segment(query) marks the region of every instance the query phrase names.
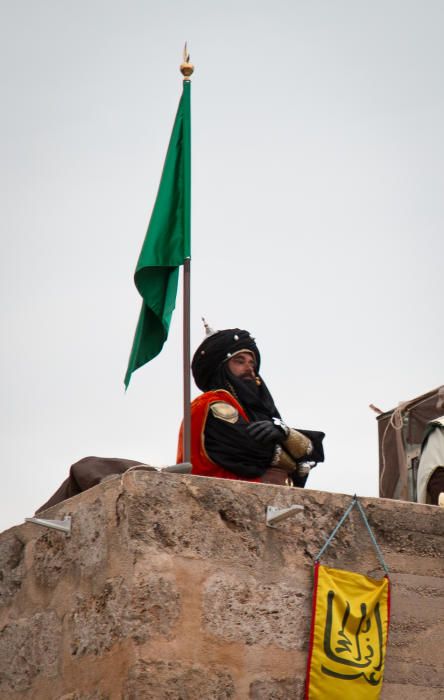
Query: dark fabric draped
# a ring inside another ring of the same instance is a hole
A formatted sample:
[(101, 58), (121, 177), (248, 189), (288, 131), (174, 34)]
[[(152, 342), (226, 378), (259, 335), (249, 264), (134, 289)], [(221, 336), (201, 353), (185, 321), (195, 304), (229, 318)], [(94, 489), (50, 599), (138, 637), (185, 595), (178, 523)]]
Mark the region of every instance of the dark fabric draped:
[(216, 418), (212, 415), (210, 411), (206, 422), (204, 434), (205, 448), (210, 459), (217, 464), (242, 477), (249, 478), (261, 477), (270, 465), (273, 458), (274, 446), (263, 446), (249, 436), (245, 428), (247, 424), (241, 416), (236, 424), (229, 423)]
[(230, 372), (225, 362), (214, 371), (208, 390), (225, 389), (235, 396), (246, 412), (251, 421), (264, 420), (270, 420), (274, 417), (280, 418), (280, 414), (266, 385), (262, 378), (259, 378), (260, 386), (253, 381), (247, 381), (237, 378)]

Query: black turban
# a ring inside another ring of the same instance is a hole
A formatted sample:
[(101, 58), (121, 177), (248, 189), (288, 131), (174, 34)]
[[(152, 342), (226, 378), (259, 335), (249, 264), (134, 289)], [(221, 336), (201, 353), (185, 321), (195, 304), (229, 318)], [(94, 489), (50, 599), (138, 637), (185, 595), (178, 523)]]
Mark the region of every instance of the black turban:
[(259, 371), (260, 363), (260, 354), (254, 339), (248, 331), (235, 328), (231, 329), (221, 330), (205, 338), (194, 354), (191, 367), (193, 376), (197, 386), (203, 391), (207, 391), (214, 386), (213, 378), (219, 366), (233, 355), (243, 350), (248, 350), (254, 354), (256, 361), (256, 370)]

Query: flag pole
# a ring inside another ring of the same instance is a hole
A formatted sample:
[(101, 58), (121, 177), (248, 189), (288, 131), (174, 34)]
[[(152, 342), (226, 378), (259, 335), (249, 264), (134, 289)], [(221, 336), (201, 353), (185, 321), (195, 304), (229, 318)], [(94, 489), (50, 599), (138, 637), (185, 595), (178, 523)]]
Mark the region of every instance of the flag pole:
[(183, 432), (183, 458), (184, 462), (191, 462), (191, 422), (190, 367), (191, 363), (190, 342), (190, 257), (184, 261), (183, 288), (183, 423), (184, 427)]
[[(191, 364), (190, 341), (190, 288), (191, 258), (189, 250), (185, 257), (183, 269), (183, 462), (191, 462), (191, 391), (190, 370)], [(186, 171), (184, 179), (186, 189), (185, 196), (185, 225), (188, 230), (187, 240), (190, 241), (191, 216), (190, 214), (191, 192), (191, 131), (189, 118), (190, 110), (187, 110), (188, 121), (184, 129), (184, 150), (185, 154), (184, 165)], [(194, 66), (190, 62), (190, 57), (185, 43), (183, 59), (180, 69), (183, 76), (184, 89), (190, 90), (191, 75), (194, 71)]]

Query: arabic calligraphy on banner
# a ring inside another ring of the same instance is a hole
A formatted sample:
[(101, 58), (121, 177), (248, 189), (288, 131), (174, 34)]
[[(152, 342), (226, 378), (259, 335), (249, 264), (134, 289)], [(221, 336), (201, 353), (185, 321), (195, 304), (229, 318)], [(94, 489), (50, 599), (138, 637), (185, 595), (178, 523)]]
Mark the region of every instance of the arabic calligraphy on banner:
[(334, 569), (316, 563), (312, 623), (305, 700), (376, 700), (380, 695), (382, 685), (389, 619), (389, 581), (387, 577), (377, 580), (355, 573)]

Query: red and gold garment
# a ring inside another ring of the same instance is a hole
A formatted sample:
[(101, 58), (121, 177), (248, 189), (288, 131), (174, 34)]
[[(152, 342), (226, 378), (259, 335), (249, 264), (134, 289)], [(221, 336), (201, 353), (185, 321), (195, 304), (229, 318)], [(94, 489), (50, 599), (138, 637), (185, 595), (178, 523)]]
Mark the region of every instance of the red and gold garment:
[[(214, 390), (200, 395), (191, 403), (191, 452), (192, 474), (204, 476), (240, 480), (245, 480), (257, 482), (261, 481), (261, 477), (251, 478), (243, 477), (215, 463), (209, 456), (205, 447), (204, 431), (210, 408), (212, 404), (223, 402), (230, 405), (237, 410), (240, 415), (248, 424), (249, 420), (244, 410), (237, 400), (226, 390)], [(183, 461), (183, 424), (180, 429), (178, 444), (177, 459), (178, 464)]]

